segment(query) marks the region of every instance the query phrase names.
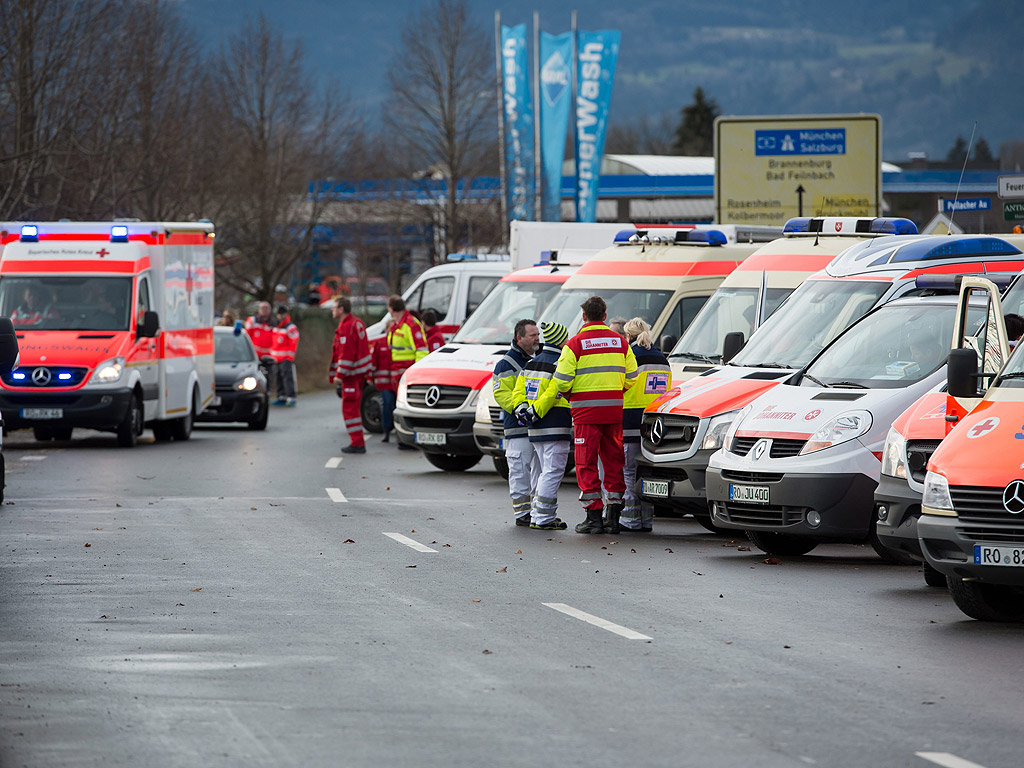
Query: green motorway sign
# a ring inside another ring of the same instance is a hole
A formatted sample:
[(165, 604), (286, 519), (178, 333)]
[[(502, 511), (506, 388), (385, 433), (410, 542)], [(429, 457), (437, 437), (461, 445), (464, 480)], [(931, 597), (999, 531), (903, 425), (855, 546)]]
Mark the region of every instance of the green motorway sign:
[(1024, 201), (1015, 201), (1011, 202), (1003, 202), (1004, 220), (1009, 221), (1024, 220)]

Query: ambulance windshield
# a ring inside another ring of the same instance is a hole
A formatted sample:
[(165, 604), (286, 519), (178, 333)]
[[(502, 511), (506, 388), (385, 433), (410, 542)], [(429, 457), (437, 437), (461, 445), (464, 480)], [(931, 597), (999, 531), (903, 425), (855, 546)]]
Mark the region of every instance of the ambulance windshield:
[(673, 292), (667, 290), (663, 291), (631, 289), (593, 289), (577, 288), (560, 291), (541, 317), (543, 322), (558, 322), (566, 327), (570, 335), (577, 333), (582, 325), (582, 313), (580, 306), (589, 296), (598, 295), (607, 303), (607, 323), (617, 318), (630, 319), (640, 316), (653, 327), (660, 316)]
[(14, 326), (20, 330), (64, 330), (125, 331), (130, 328), (130, 317), (132, 286), (132, 278), (86, 277), (54, 277), (26, 276), (22, 277), (6, 277), (0, 280), (0, 315), (10, 317)]
[(510, 343), (516, 323), (521, 319), (531, 319), (536, 320), (561, 287), (562, 282), (501, 281), (493, 288), (461, 327), (452, 342), (471, 344), (495, 344), (506, 345)]
[(800, 368), (805, 365), (836, 336), (869, 311), (891, 285), (889, 281), (836, 279), (832, 280), (808, 280), (795, 290), (788, 300), (752, 334), (748, 343), (733, 359), (730, 364), (739, 366)]
[[(725, 338), (728, 333), (740, 331), (747, 340), (753, 332), (760, 289), (751, 287), (721, 287), (711, 297), (674, 347), (670, 356), (710, 362), (720, 362)], [(792, 288), (768, 288), (763, 310), (765, 317), (770, 316), (791, 292)]]
[[(932, 304), (915, 303), (906, 305), (887, 304), (852, 327), (842, 335), (807, 368), (801, 383), (810, 386), (834, 386), (838, 388), (862, 388), (871, 389), (902, 388), (922, 380), (944, 365), (949, 355), (957, 307), (954, 303)], [(972, 328), (984, 320), (984, 307), (972, 305), (968, 312), (967, 325)]]

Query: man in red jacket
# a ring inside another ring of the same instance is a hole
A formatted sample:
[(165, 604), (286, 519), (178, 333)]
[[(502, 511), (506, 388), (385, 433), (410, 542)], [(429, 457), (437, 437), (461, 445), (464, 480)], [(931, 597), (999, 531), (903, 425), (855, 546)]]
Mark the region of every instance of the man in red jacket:
[(361, 419), (361, 400), (365, 375), (370, 371), (371, 357), (365, 326), (362, 321), (351, 313), (351, 301), (346, 297), (339, 297), (335, 302), (332, 312), (334, 318), (339, 320), (334, 339), (329, 374), (330, 382), (341, 385), (343, 421), (350, 438), (350, 445), (343, 447), (340, 452), (348, 454), (361, 454), (366, 452)]
[(371, 365), (373, 372), (373, 382), (380, 395), (381, 407), (381, 422), (383, 433), (382, 442), (386, 443), (390, 441), (390, 435), (393, 428), (393, 413), (395, 406), (397, 383), (392, 367), (391, 354), (387, 338), (387, 334), (393, 321), (389, 315), (384, 316), (384, 329), (385, 335), (378, 338), (371, 343)]
[(446, 341), (443, 333), (437, 325), (437, 316), (433, 309), (427, 309), (422, 316), (422, 324), (424, 328), (427, 347), (429, 352), (433, 352), (445, 345)]
[(273, 343), (273, 332), (276, 322), (273, 316), (271, 304), (265, 301), (259, 304), (257, 314), (246, 319), (245, 324), (245, 329), (253, 343), (260, 358), (270, 356)]
[(296, 406), (297, 386), (295, 368), (295, 360), (300, 333), (296, 324), (291, 320), (288, 308), (284, 305), (279, 305), (276, 312), (278, 322), (273, 329), (272, 345), (270, 354), (275, 364), (274, 371), (276, 375), (276, 389), (277, 399), (271, 404), (292, 407)]

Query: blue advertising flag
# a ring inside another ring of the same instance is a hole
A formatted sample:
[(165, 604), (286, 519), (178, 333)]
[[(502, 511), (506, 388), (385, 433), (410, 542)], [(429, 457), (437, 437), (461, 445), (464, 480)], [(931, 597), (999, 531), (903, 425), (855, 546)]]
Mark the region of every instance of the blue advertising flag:
[(507, 212), (510, 220), (532, 220), (534, 208), (534, 146), (533, 111), (529, 88), (526, 25), (522, 24), (514, 27), (501, 26), (501, 51), (504, 117), (505, 125), (505, 148)]
[(561, 221), (561, 190), (562, 168), (571, 104), (571, 90), (572, 32), (556, 35), (540, 32), (540, 109), (542, 184), (542, 221)]
[(607, 126), (607, 120), (620, 37), (619, 31), (603, 31), (591, 32), (579, 31), (578, 36), (578, 67), (575, 145), (576, 167), (576, 220), (582, 222), (596, 222), (599, 177)]

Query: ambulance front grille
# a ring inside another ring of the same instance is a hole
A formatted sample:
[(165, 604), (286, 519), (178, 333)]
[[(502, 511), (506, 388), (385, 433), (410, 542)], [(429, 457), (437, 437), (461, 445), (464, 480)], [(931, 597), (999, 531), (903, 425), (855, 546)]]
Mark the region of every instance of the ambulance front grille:
[[(641, 439), (644, 450), (656, 455), (679, 452), (689, 449), (693, 443), (699, 426), (699, 421), (698, 417), (667, 414), (645, 414), (641, 427)], [(660, 426), (656, 427), (656, 422), (660, 422)]]
[(728, 520), (736, 524), (749, 525), (753, 527), (770, 525), (776, 527), (797, 525), (803, 522), (806, 514), (806, 508), (784, 506), (746, 504), (731, 502), (724, 503)]
[(950, 486), (949, 490), (954, 509), (962, 520), (979, 519), (990, 519), (1019, 520), (1020, 514), (1015, 515), (1006, 509), (1003, 503), (1004, 488), (998, 487), (966, 486)]
[[(805, 444), (807, 440), (799, 439), (792, 439), (772, 438), (769, 453), (770, 458), (786, 458), (798, 455)], [(731, 452), (737, 455), (746, 456), (758, 441), (763, 438), (755, 437), (735, 437), (732, 444)]]
[(981, 543), (1004, 544), (1020, 547), (1024, 547), (1024, 521), (1020, 524), (1013, 526), (988, 526), (974, 525), (958, 526), (957, 531), (966, 539)]
[(472, 390), (468, 387), (444, 385), (432, 385), (418, 384), (408, 386), (407, 391), (408, 404), (412, 407), (442, 409), (456, 409), (463, 405)]

